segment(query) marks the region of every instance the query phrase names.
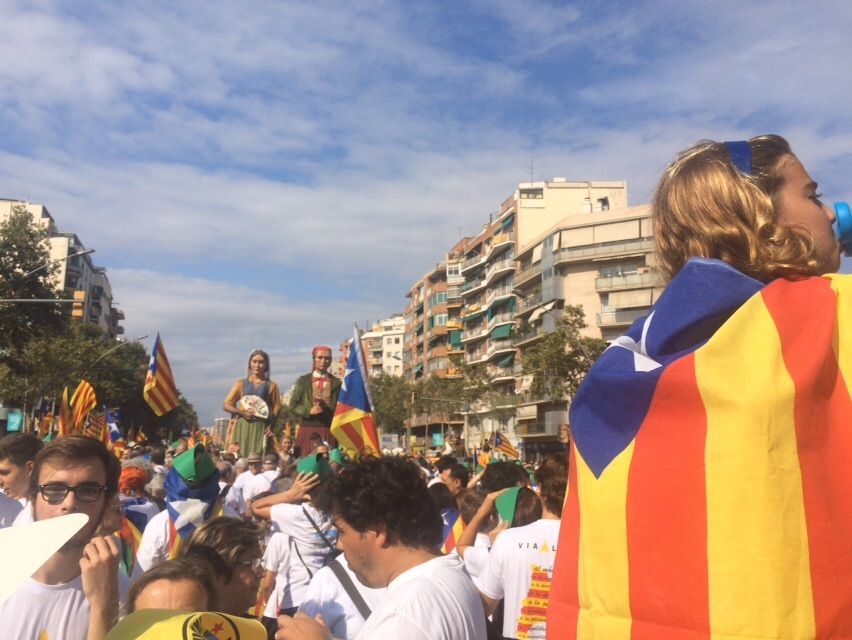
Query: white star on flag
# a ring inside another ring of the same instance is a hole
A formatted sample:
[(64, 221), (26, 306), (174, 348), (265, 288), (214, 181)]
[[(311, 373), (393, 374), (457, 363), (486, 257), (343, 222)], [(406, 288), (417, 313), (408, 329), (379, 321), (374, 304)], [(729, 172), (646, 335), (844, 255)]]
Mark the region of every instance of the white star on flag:
[(651, 371), (662, 366), (661, 364), (650, 357), (647, 352), (645, 345), (647, 334), (653, 317), (655, 312), (653, 310), (643, 323), (642, 334), (638, 343), (628, 336), (624, 335), (614, 340), (608, 348), (617, 347), (621, 347), (633, 352), (634, 360), (634, 370), (645, 372)]
[(179, 514), (174, 524), (176, 530), (180, 529), (187, 524), (200, 525), (204, 520), (204, 513), (208, 506), (204, 501), (196, 498), (190, 498), (186, 500), (173, 502), (169, 503), (175, 511)]
[(344, 374), (342, 384), (342, 390), (347, 390), (347, 386), (346, 384), (348, 376), (355, 370), (353, 369), (346, 368)]

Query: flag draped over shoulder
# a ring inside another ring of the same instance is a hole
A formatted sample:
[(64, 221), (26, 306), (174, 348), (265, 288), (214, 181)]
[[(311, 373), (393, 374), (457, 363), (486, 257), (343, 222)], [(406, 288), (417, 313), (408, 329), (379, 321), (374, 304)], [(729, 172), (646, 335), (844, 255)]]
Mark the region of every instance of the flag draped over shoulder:
[(671, 283), (651, 311), (605, 352), (591, 370), (572, 403), (570, 419), (573, 436), (569, 477), (547, 620), (547, 638), (811, 638), (852, 638), (852, 548), (847, 539), (852, 526), (852, 427), (849, 382), (852, 378), (852, 276), (836, 276), (774, 281), (764, 286), (717, 260), (692, 259)]
[(366, 382), (367, 379), (359, 336), (356, 330), (350, 350), (339, 397), (331, 425), (331, 433), (338, 441), (343, 449), (357, 452), (361, 455), (380, 455), (380, 451), (376, 427), (372, 415), (372, 407)]
[(494, 449), (509, 457), (517, 459), (521, 456), (518, 451), (507, 437), (499, 433), (495, 433), (494, 438)]
[(161, 416), (173, 409), (179, 404), (178, 393), (167, 356), (162, 342), (158, 333), (153, 349), (143, 392), (143, 397), (157, 415)]
[(71, 404), (73, 408), (73, 431), (78, 433), (82, 432), (86, 416), (97, 406), (97, 401), (94, 389), (90, 383), (85, 380), (81, 380), (71, 399)]

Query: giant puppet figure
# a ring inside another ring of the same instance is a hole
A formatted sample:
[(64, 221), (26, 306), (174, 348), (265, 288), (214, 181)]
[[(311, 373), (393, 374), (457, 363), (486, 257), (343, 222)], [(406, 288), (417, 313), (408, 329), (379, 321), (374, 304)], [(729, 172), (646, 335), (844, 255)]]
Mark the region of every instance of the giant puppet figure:
[(244, 457), (254, 453), (263, 454), (266, 448), (267, 438), (272, 437), (271, 428), (275, 421), (281, 408), (279, 389), (276, 383), (270, 379), (270, 363), (268, 354), (260, 349), (256, 349), (249, 354), (246, 377), (236, 381), (225, 399), (223, 406), (235, 419), (228, 435), (229, 443), (233, 442), (239, 445), (240, 456)]
[(317, 346), (312, 350), (313, 371), (298, 378), (292, 391), (289, 408), (292, 422), (296, 427), (296, 454), (302, 456), (310, 454), (315, 443), (321, 441), (329, 442), (331, 438), (330, 428), (341, 387), (341, 380), (329, 373), (332, 357), (332, 349), (326, 346)]
[(652, 206), (658, 269), (667, 286), (648, 316), (641, 318), (596, 361), (571, 403), (572, 442), (569, 480), (547, 611), (547, 638), (657, 639), (852, 638), (852, 417), (852, 275), (837, 275), (841, 246), (831, 226), (844, 210), (834, 211), (820, 202), (817, 186), (785, 141), (777, 135), (730, 143), (703, 142), (681, 154), (662, 176)]

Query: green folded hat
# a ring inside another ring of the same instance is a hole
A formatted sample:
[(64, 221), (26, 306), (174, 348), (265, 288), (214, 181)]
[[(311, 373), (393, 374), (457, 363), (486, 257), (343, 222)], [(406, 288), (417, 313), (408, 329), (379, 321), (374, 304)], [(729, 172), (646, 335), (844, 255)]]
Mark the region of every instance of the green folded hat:
[(339, 465), (344, 465), (346, 462), (343, 452), (338, 448), (333, 448), (329, 453), (329, 460)]
[(331, 467), (323, 454), (312, 454), (301, 459), (297, 462), (296, 469), (298, 473), (313, 473), (319, 476), (321, 482), (328, 480), (333, 474)]
[(512, 487), (497, 497), (495, 505), (501, 520), (508, 522), (510, 527), (512, 527), (519, 493), (521, 487)]
[(216, 466), (202, 444), (197, 444), (195, 447), (186, 451), (174, 458), (173, 463), (173, 467), (177, 472), (185, 481), (197, 483), (202, 483), (216, 471)]

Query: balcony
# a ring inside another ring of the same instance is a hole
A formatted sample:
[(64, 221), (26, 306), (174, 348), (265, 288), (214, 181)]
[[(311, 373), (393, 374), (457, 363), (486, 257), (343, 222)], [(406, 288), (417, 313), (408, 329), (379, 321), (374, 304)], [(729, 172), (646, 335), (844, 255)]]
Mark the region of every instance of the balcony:
[(577, 247), (562, 248), (554, 253), (554, 264), (573, 262), (626, 255), (640, 255), (652, 252), (654, 247), (653, 238), (638, 238), (632, 240), (596, 245)]
[(515, 274), (515, 286), (519, 286), (525, 282), (530, 280), (535, 276), (541, 273), (542, 269), (542, 264), (539, 262), (530, 266)]
[(538, 339), (547, 333), (541, 325), (530, 329), (522, 333), (516, 335), (511, 339), (514, 346), (519, 346), (534, 341)]
[(649, 271), (645, 272), (638, 272), (626, 273), (618, 276), (604, 277), (600, 277), (596, 278), (595, 283), (596, 291), (603, 292), (624, 289), (650, 287), (657, 284), (655, 275)]
[(537, 291), (523, 299), (517, 307), (516, 315), (521, 315), (531, 310), (543, 302), (543, 297), (541, 291)]
[(489, 359), (499, 354), (503, 354), (515, 350), (512, 339), (506, 339), (504, 340), (492, 340), (487, 349), (487, 356)]
[(513, 295), (513, 288), (510, 286), (502, 286), (504, 287), (494, 288), (489, 290), (486, 294), (486, 303), (490, 304), (500, 298), (508, 297)]
[(486, 284), (489, 284), (501, 275), (515, 271), (516, 265), (513, 254), (511, 256), (494, 263), (488, 267), (485, 276), (485, 280)]
[(487, 325), (483, 324), (474, 328), (463, 331), (461, 338), (462, 342), (472, 341), (483, 337), (487, 335), (488, 329)]
[(502, 367), (495, 365), (490, 365), (488, 368), (488, 374), (491, 378), (493, 382), (503, 381), (515, 378), (514, 367), (511, 365)]
[(641, 309), (631, 309), (608, 311), (604, 311), (597, 314), (597, 325), (600, 327), (608, 327), (629, 326), (638, 318), (647, 315), (650, 311), (646, 308)]
[(510, 312), (503, 312), (493, 316), (487, 323), (487, 327), (490, 329), (499, 324), (510, 322), (514, 322), (514, 315)]
[(559, 430), (559, 425), (548, 425), (543, 422), (519, 422), (515, 428), (516, 434), (521, 437), (535, 437), (558, 436)]
[(462, 297), (468, 296), (484, 287), (486, 284), (486, 280), (482, 278), (468, 282), (467, 282), (459, 287), (459, 292)]
[(462, 263), (461, 272), (463, 273), (481, 264), (485, 260), (485, 255), (480, 254), (467, 259)]

